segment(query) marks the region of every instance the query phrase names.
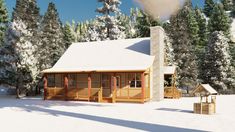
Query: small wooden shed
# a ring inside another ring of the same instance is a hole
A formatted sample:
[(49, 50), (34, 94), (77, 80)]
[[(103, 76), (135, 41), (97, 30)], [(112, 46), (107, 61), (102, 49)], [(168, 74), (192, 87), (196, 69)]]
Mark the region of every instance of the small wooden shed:
[(165, 82), (164, 95), (165, 98), (180, 98), (181, 96), (181, 91), (177, 89), (176, 84), (176, 67), (174, 66), (164, 66), (164, 78)]
[[(216, 96), (214, 96), (218, 94), (218, 92), (208, 84), (201, 84), (193, 90), (192, 95), (196, 96), (200, 96), (200, 102), (198, 103), (194, 103), (194, 113), (201, 114), (214, 114), (216, 111)], [(208, 98), (211, 94), (212, 96), (211, 95), (211, 100), (209, 103)], [(206, 99), (204, 102), (203, 98), (207, 98)]]

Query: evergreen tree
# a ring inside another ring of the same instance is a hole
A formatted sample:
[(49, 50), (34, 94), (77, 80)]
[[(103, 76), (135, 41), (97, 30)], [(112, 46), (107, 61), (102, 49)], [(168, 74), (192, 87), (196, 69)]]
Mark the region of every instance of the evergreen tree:
[[(78, 24), (79, 35), (78, 42), (87, 42), (89, 40), (88, 36), (89, 22), (90, 21), (84, 21), (86, 22), (82, 22)], [(99, 32), (99, 36), (100, 38), (100, 33), (103, 33), (99, 31), (101, 30), (97, 31)], [(98, 26), (97, 28), (99, 28)]]
[(59, 18), (59, 16), (54, 3), (49, 3), (49, 5), (47, 11), (44, 16), (41, 25), (40, 38), (41, 40), (39, 45), (38, 52), (37, 51), (39, 66), (40, 70), (44, 70), (48, 68), (50, 68), (54, 65), (64, 52), (65, 50), (65, 46), (63, 38), (64, 38), (63, 33), (62, 27), (61, 26), (61, 22)]
[(7, 10), (4, 3), (4, 0), (0, 0), (0, 46), (1, 48), (4, 39), (4, 35), (7, 27), (8, 19), (8, 15)]
[(99, 24), (96, 20), (92, 20), (89, 25), (88, 28), (88, 29), (87, 33), (88, 31), (87, 39), (86, 37), (87, 41), (100, 41), (98, 29)]
[(11, 86), (16, 86), (16, 74), (17, 74), (16, 70), (17, 56), (15, 46), (16, 48), (16, 42), (20, 41), (19, 40), (20, 34), (19, 32), (15, 32), (17, 31), (16, 28), (15, 23), (11, 24), (10, 23), (6, 32), (5, 42), (3, 46), (0, 49), (0, 83), (7, 84)]
[(203, 66), (205, 50), (206, 44), (207, 46), (208, 38), (208, 34), (206, 18), (205, 17), (201, 10), (202, 9), (200, 9), (196, 7), (195, 10), (195, 15), (196, 13), (195, 17), (198, 24), (199, 29), (198, 33), (199, 39), (198, 45), (196, 47), (196, 54), (198, 62), (199, 70), (199, 77), (202, 81), (203, 79), (203, 74), (206, 67)]
[(231, 57), (229, 54), (229, 47), (228, 40), (224, 34), (220, 31), (215, 31), (215, 32), (211, 34), (208, 45), (207, 45), (205, 57), (206, 58), (205, 61), (204, 65), (207, 67), (204, 72), (205, 72), (205, 78), (204, 83), (208, 83), (215, 88), (220, 91), (223, 90), (234, 88), (235, 84), (234, 75), (234, 71), (232, 67), (231, 66)]
[(222, 3), (225, 10), (226, 11), (230, 11), (232, 8), (233, 4), (233, 0), (221, 0), (221, 4)]
[[(11, 43), (15, 42), (14, 46), (15, 53), (17, 56), (16, 71), (17, 71), (15, 75), (16, 79), (17, 95), (19, 97), (20, 92), (25, 95), (29, 93), (34, 94), (31, 92), (34, 92), (37, 81), (37, 73), (38, 75), (39, 71), (37, 68), (37, 60), (35, 54), (38, 42), (38, 34), (37, 36), (38, 31), (39, 17), (40, 19), (39, 13), (39, 9), (37, 6), (36, 0), (17, 0), (16, 2), (16, 6), (13, 11), (12, 18), (12, 22), (11, 26), (9, 30), (11, 30), (14, 37), (14, 32), (20, 34), (17, 41), (6, 39), (9, 40), (4, 43), (4, 48), (6, 43), (10, 43), (8, 41), (11, 41)], [(8, 34), (7, 38), (13, 38), (12, 35)], [(17, 26), (19, 27), (12, 27), (12, 25)]]
[(71, 26), (68, 22), (64, 25), (63, 29), (64, 37), (65, 48), (67, 49), (73, 42), (75, 42), (75, 36), (73, 36)]
[(36, 65), (35, 54), (34, 56), (35, 49), (36, 51), (35, 46), (31, 43), (30, 38), (34, 37), (33, 36), (33, 33), (27, 30), (27, 26), (22, 21), (17, 20), (12, 22), (7, 31), (6, 35), (6, 39), (3, 47), (1, 50), (1, 55), (3, 56), (0, 63), (1, 63), (0, 69), (3, 73), (1, 77), (5, 83), (16, 86), (16, 90), (17, 96), (18, 98), (20, 94), (24, 95), (28, 94), (28, 92), (32, 90), (32, 89), (35, 85), (38, 72)]
[(172, 43), (168, 36), (166, 34), (165, 38), (164, 42), (165, 40), (165, 65), (171, 66), (174, 65), (174, 54), (173, 50)]
[(173, 51), (175, 56), (174, 57), (175, 63), (178, 68), (177, 67), (178, 80), (177, 78), (178, 85), (182, 88), (194, 88), (197, 84), (198, 71), (195, 53), (195, 45), (194, 43), (195, 39), (190, 37), (193, 37), (197, 32), (195, 21), (196, 20), (191, 20), (193, 19), (193, 15), (191, 15), (192, 11), (191, 5), (187, 2), (185, 5), (178, 13), (174, 15), (170, 18), (170, 22), (167, 27), (166, 29), (169, 36), (172, 41)]
[(207, 17), (210, 17), (215, 4), (213, 0), (205, 0), (204, 10), (203, 11)]
[(223, 7), (224, 6), (220, 4), (216, 4), (213, 9), (213, 11), (210, 17), (208, 24), (208, 29), (210, 33), (212, 33), (216, 31), (222, 31), (227, 38), (230, 38), (230, 32), (231, 24), (231, 20), (227, 14), (226, 13)]
[(40, 15), (39, 8), (37, 6), (37, 1), (35, 0), (16, 0), (16, 6), (12, 14), (12, 20), (17, 20), (22, 21), (26, 25), (28, 30), (29, 30), (34, 34), (32, 35), (36, 36), (39, 24), (40, 19)]
[(96, 9), (96, 13), (97, 12), (104, 15), (102, 16), (97, 17), (97, 20), (101, 23), (99, 29), (100, 39), (103, 40), (110, 39), (108, 40), (113, 40), (123, 38), (123, 35), (121, 31), (124, 28), (122, 27), (121, 26), (119, 20), (118, 21), (117, 16), (120, 12), (120, 11), (119, 7), (121, 3), (120, 0), (99, 0), (97, 1), (103, 4), (103, 7)]
[(159, 21), (154, 19), (143, 11), (144, 10), (140, 10), (138, 9), (137, 11), (138, 15), (136, 19), (136, 28), (137, 36), (140, 37), (150, 37), (150, 27), (154, 26), (158, 26), (161, 25)]

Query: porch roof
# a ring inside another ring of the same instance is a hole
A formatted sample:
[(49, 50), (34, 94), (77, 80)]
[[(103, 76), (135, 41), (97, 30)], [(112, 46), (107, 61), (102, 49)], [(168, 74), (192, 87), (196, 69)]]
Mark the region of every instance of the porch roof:
[(52, 68), (41, 71), (44, 73), (70, 72), (90, 72), (94, 71), (98, 72), (119, 71), (144, 71), (149, 68), (152, 64), (155, 56), (150, 56), (150, 38), (138, 38), (136, 39), (130, 39), (116, 40), (104, 41), (92, 42), (76, 43), (72, 44), (64, 54)]

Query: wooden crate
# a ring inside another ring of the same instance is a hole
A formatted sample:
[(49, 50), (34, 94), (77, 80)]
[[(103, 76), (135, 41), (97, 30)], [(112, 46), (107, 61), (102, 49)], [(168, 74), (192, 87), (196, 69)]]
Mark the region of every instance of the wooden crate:
[(212, 114), (215, 114), (215, 103), (208, 103), (202, 102), (204, 103), (194, 103), (194, 113), (201, 114), (210, 114), (208, 115)]

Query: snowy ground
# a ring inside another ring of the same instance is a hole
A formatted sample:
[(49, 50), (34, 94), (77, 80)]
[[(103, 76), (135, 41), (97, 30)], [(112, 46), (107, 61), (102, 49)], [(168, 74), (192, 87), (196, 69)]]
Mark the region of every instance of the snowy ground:
[(17, 100), (13, 97), (0, 97), (0, 131), (3, 132), (71, 132), (81, 132), (92, 131), (103, 132), (107, 131), (118, 132), (122, 131), (126, 132), (137, 131), (168, 131), (166, 132), (206, 131), (234, 132), (235, 128), (235, 95), (229, 96), (217, 96), (217, 114), (213, 115), (201, 115), (192, 113), (193, 107), (193, 103), (200, 100), (197, 98), (182, 98), (178, 100), (169, 100), (169, 99), (159, 102), (151, 102), (144, 104), (118, 103), (113, 104), (107, 103), (76, 102), (70, 101), (71, 102), (59, 101), (44, 101), (39, 98), (30, 98), (19, 100)]

